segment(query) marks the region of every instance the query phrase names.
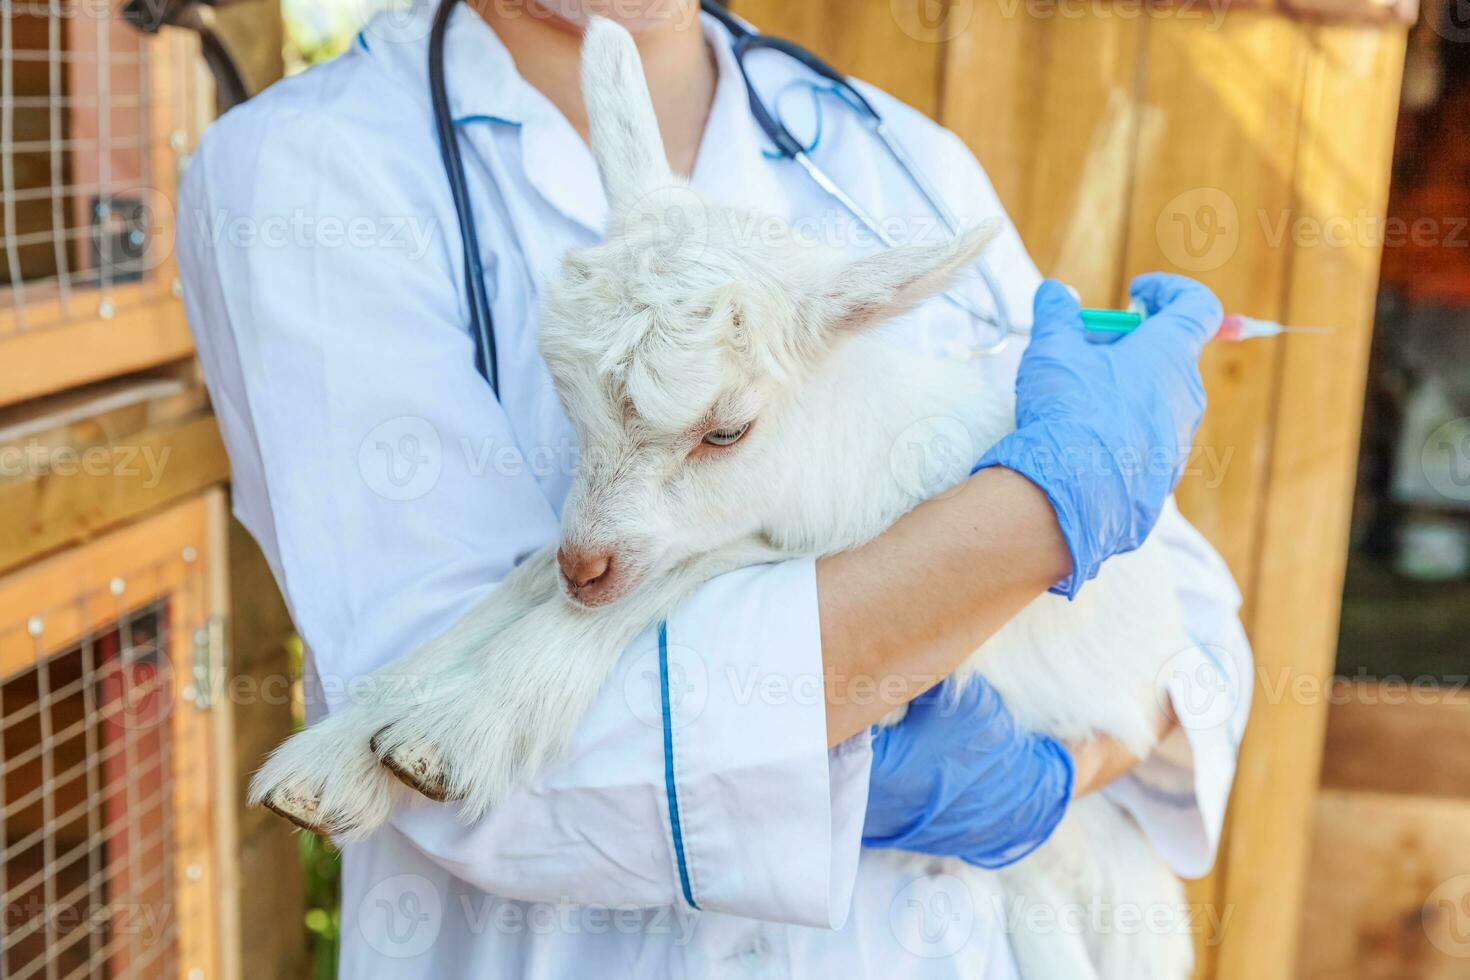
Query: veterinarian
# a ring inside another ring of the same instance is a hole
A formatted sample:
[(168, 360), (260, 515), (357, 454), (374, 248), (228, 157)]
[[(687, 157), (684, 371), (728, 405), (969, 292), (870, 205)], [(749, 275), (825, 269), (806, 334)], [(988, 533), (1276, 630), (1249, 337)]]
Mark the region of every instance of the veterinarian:
[[(1018, 425), (957, 491), (921, 506), (868, 546), (836, 557), (745, 569), (709, 582), (669, 617), (666, 664), (653, 629), (633, 645), (563, 761), (474, 826), (434, 803), (402, 807), (389, 828), (344, 853), (341, 976), (354, 978), (561, 977), (1013, 977), (1008, 928), (1078, 928), (1093, 909), (1038, 925), (978, 884), (916, 859), (905, 873), (865, 856), (883, 845), (1000, 868), (1043, 843), (1076, 794), (1104, 791), (1129, 810), (1179, 874), (1198, 877), (1211, 866), (1248, 704), (1250, 661), (1227, 568), (1168, 499), (1204, 405), (1196, 358), (1221, 316), (1208, 290), (1175, 276), (1143, 277), (1134, 291), (1155, 316), (1124, 346), (1085, 344), (1073, 297), (1040, 276), (1010, 223), (986, 257), (1011, 312), (1031, 311), (1032, 340), (975, 363), (994, 384), (1016, 386)], [(343, 57), (276, 86), (212, 126), (189, 167), (181, 199), (179, 248), (187, 307), (233, 467), (235, 513), (263, 547), (308, 648), (313, 712), (344, 704), (354, 681), (447, 628), (524, 556), (553, 540), (575, 460), (573, 436), (536, 348), (537, 283), (557, 273), (565, 250), (599, 240), (606, 216), (577, 85), (579, 8), (551, 0), (475, 0), (449, 21), (445, 67), (496, 327), (499, 398), (476, 372), (455, 216), (432, 129), (426, 74), (430, 6), (377, 16)], [(1034, 597), (1049, 589), (1075, 594), (1110, 556), (1133, 548), (1150, 532), (1168, 542), (1195, 641), (1160, 680), (1160, 751), (1140, 761), (1103, 742), (1065, 746), (1018, 731), (992, 689), (931, 687)], [(717, 203), (758, 207), (856, 249), (873, 247), (795, 164), (773, 156), (751, 114), (727, 30), (689, 0), (623, 0), (600, 9), (636, 31), (672, 166)], [(829, 106), (810, 152), (855, 197), (913, 241), (943, 232), (854, 114)], [(986, 175), (959, 139), (881, 92), (862, 88), (965, 224), (1005, 215)], [(976, 341), (972, 318), (938, 299), (885, 328), (892, 343), (963, 357)], [(801, 64), (775, 56), (748, 61), (753, 82), (772, 97), (805, 75)], [(1137, 910), (1146, 929), (1167, 911), (1172, 928), (1190, 928), (1183, 910)], [(872, 733), (879, 718), (918, 696), (902, 724)], [(1163, 455), (1163, 466), (1108, 464)]]

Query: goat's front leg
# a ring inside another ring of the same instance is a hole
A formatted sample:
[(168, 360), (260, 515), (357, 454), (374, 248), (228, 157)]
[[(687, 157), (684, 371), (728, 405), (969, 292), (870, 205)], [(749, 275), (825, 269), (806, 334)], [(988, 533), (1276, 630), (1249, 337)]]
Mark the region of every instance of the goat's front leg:
[(264, 805), (302, 827), (339, 839), (362, 838), (388, 819), (395, 797), (408, 793), (382, 766), (371, 748), (372, 736), (420, 705), (438, 703), (453, 695), (455, 686), (463, 681), (463, 664), (527, 614), (560, 597), (554, 546), (526, 558), (501, 584), (444, 633), (415, 651), (348, 686), (349, 702), (277, 748), (251, 782), (250, 802)]
[(466, 819), (478, 818), (502, 800), (507, 792), (560, 756), (624, 650), (647, 627), (661, 618), (690, 590), (717, 573), (781, 557), (761, 542), (752, 541), (691, 561), (614, 604), (596, 609), (583, 609), (557, 594), (470, 653), (438, 689), (444, 696), (416, 704), (373, 737), (373, 749), (387, 768), (410, 786), (433, 799), (459, 801)]
[(437, 696), (413, 705), (373, 735), (371, 747), (384, 766), (405, 783), (432, 799), (459, 801), (466, 820), (477, 818), (499, 803), (512, 787), (558, 758), (625, 647), (635, 638), (647, 622), (616, 608), (587, 611), (556, 595), (456, 662), (436, 688)]

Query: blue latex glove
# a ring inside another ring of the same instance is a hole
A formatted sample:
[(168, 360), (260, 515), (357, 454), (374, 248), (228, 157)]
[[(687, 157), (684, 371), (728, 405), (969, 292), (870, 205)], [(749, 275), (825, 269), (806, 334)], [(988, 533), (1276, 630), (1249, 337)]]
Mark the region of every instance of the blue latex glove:
[(1130, 291), (1151, 314), (1135, 331), (1110, 344), (1092, 343), (1084, 332), (1077, 302), (1062, 284), (1048, 279), (1036, 293), (1031, 340), (1019, 363), (1016, 399), (1017, 428), (985, 453), (976, 469), (999, 465), (1017, 471), (1039, 486), (1051, 501), (1073, 559), (1073, 572), (1050, 590), (1071, 598), (1108, 557), (1138, 548), (1154, 525), (1181, 474), (1206, 401), (1197, 362), (1204, 345), (1220, 327), (1223, 308), (1210, 289), (1186, 277), (1156, 273), (1135, 278)]
[(863, 837), (864, 846), (898, 848), (927, 854), (958, 857), (979, 867), (998, 868), (1023, 858), (1047, 839), (1065, 814), (1073, 790), (1074, 764), (1069, 752), (1055, 739), (1019, 730), (999, 695), (982, 677), (974, 676), (959, 691), (949, 679), (914, 700), (902, 722), (875, 732), (869, 798)]

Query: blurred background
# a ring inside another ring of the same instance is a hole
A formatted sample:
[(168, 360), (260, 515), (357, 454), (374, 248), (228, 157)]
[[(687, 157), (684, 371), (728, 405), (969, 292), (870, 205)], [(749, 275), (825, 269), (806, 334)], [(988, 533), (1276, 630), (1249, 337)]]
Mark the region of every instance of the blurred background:
[[(1470, 978), (1470, 176), (1470, 12), (1457, 0), (835, 0), (735, 0), (735, 10), (897, 95), (957, 131), (978, 154), (1043, 272), (1074, 282), (1090, 305), (1122, 305), (1130, 275), (1159, 267), (1203, 278), (1234, 312), (1331, 330), (1212, 347), (1205, 362), (1211, 405), (1179, 500), (1235, 571), (1257, 657), (1254, 706), (1217, 870), (1191, 887), (1200, 978)], [(337, 856), (330, 845), (240, 801), (248, 774), (300, 720), (300, 645), (255, 545), (228, 516), (229, 470), (190, 348), (171, 251), (177, 178), (204, 126), (231, 100), (340, 53), (386, 0), (246, 0), (192, 12), (170, 3), (38, 0), (0, 7), (0, 778), (0, 978), (322, 978), (335, 976)]]

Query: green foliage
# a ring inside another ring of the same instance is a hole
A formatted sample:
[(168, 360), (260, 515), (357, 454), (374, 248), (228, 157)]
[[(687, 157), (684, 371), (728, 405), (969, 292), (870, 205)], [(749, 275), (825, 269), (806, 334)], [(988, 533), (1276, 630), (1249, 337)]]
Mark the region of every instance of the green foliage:
[(282, 0), (282, 10), (285, 28), (284, 56), (287, 73), (291, 74), (336, 57), (348, 49), (361, 26), (375, 11), (387, 5), (388, 0)]
[[(312, 980), (336, 980), (340, 943), (340, 852), (330, 841), (314, 833), (303, 831), (298, 836), (300, 865), (306, 883), (305, 941), (308, 948)], [(293, 635), (285, 642), (292, 676), (294, 728), (298, 732), (304, 725), (304, 704), (302, 694), (302, 680), (304, 669), (304, 645), (299, 636)]]
[(340, 853), (330, 842), (313, 833), (303, 831), (299, 837), (301, 862), (306, 878), (306, 907), (305, 922), (313, 980), (336, 980), (340, 937)]

